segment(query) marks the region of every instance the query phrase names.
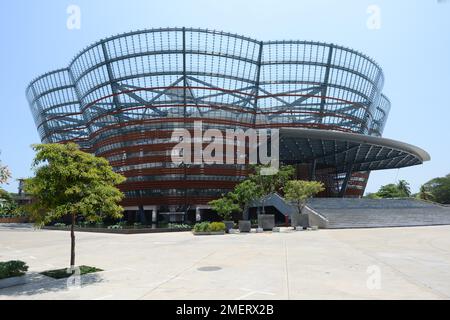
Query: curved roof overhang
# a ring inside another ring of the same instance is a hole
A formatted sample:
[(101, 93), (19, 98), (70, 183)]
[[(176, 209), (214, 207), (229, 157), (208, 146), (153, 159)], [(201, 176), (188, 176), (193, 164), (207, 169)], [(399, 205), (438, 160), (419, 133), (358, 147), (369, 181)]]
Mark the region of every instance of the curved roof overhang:
[(430, 161), (430, 155), (421, 148), (395, 140), (360, 134), (327, 130), (296, 128), (281, 128), (279, 132), (280, 138), (280, 161), (287, 164), (306, 163), (316, 163), (317, 166), (324, 168), (335, 168), (337, 173), (344, 173), (349, 171), (369, 171), (386, 169), (401, 168), (421, 164), (426, 161)]

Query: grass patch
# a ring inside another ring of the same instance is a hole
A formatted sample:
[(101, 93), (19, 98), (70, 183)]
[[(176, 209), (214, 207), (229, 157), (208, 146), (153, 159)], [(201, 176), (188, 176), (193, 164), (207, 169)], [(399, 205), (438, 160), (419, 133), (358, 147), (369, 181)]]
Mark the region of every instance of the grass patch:
[[(42, 272), (40, 273), (44, 275), (56, 279), (68, 278), (76, 272), (70, 272), (69, 268), (63, 268), (65, 269), (61, 269), (51, 270)], [(81, 265), (83, 266), (79, 266), (80, 275), (83, 275), (91, 273), (100, 272), (104, 270), (98, 268), (87, 266)]]

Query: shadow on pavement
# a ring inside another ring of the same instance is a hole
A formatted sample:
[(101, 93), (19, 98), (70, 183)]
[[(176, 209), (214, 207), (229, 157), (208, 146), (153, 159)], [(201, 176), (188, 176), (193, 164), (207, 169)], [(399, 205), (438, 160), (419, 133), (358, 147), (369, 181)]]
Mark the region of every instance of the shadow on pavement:
[(101, 283), (103, 280), (100, 274), (95, 273), (84, 275), (78, 278), (55, 279), (36, 273), (30, 273), (26, 275), (27, 280), (27, 284), (0, 289), (0, 297), (8, 299), (14, 299), (15, 297), (40, 295), (51, 292), (67, 292), (97, 283)]

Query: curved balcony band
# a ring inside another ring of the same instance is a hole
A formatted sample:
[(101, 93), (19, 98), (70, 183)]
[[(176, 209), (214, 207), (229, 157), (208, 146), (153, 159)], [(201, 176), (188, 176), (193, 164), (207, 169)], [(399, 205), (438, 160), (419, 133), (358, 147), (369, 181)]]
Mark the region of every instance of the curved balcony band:
[[(190, 28), (162, 28), (131, 32), (103, 39), (81, 51), (66, 68), (45, 74), (32, 81), (26, 92), (39, 134), (43, 143), (75, 142), (88, 151), (108, 159), (115, 169), (129, 177), (123, 188), (127, 196), (126, 203), (156, 203), (162, 199), (169, 204), (192, 203), (205, 203), (230, 189), (247, 175), (245, 167), (236, 165), (226, 168), (174, 168), (168, 157), (171, 145), (169, 133), (176, 128), (192, 129), (194, 121), (202, 121), (205, 129), (284, 128), (296, 128), (298, 133), (307, 136), (307, 129), (354, 134), (381, 138), (390, 108), (390, 102), (382, 93), (384, 78), (382, 70), (373, 60), (358, 52), (338, 45), (307, 41), (271, 41), (265, 42), (234, 34), (211, 30)], [(403, 153), (409, 157), (403, 161), (378, 164), (358, 164), (353, 167), (348, 187), (363, 192), (370, 170), (419, 164), (428, 158)], [(307, 151), (310, 141), (325, 143), (322, 139), (302, 138), (291, 133), (282, 142), (280, 157), (284, 163), (301, 163), (312, 159), (298, 157), (300, 148)], [(336, 176), (349, 170), (346, 164), (326, 160), (318, 165), (334, 167), (335, 180), (342, 184), (344, 178)], [(356, 144), (347, 143), (342, 146), (336, 142), (336, 159), (345, 158), (345, 147), (356, 151)], [(375, 147), (368, 151), (370, 155), (379, 149)], [(359, 148), (371, 148), (370, 143)], [(226, 174), (217, 174), (223, 169)]]

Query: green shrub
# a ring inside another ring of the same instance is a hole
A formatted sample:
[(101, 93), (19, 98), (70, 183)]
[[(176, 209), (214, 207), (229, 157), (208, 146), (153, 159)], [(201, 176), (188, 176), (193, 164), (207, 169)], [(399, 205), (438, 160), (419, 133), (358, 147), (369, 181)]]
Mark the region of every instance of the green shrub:
[(218, 232), (227, 230), (225, 224), (222, 222), (212, 222), (209, 226), (209, 231), (214, 232)]
[(209, 227), (210, 223), (208, 222), (202, 222), (194, 225), (194, 232), (207, 232), (209, 231)]
[(122, 225), (117, 224), (115, 225), (108, 226), (108, 229), (122, 229), (123, 228)]
[(56, 223), (55, 222), (54, 227), (61, 228), (65, 228), (66, 226), (66, 224), (62, 223)]
[(222, 222), (211, 222), (213, 223), (207, 222), (203, 222), (201, 223), (197, 223), (194, 227), (194, 232), (216, 232), (225, 231), (226, 229), (226, 227), (224, 223)]
[(191, 228), (191, 226), (186, 224), (169, 223), (168, 226), (168, 228), (173, 229), (187, 229)]
[(123, 227), (127, 226), (128, 222), (126, 221), (121, 221), (116, 224), (120, 226)]
[(6, 262), (0, 262), (0, 279), (8, 278), (13, 277), (23, 276), (28, 269), (28, 267), (25, 262), (21, 261), (10, 261)]

